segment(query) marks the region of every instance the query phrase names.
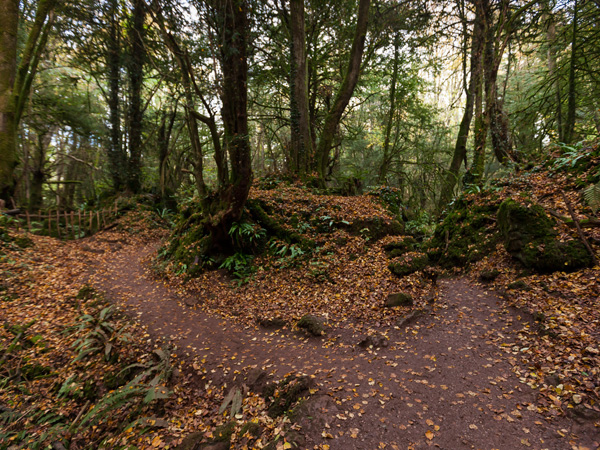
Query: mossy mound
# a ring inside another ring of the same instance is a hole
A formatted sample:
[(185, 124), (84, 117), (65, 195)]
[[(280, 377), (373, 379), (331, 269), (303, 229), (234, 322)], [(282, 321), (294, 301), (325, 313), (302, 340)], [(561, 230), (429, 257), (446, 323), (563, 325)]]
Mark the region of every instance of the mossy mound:
[(407, 252), (416, 250), (418, 246), (418, 242), (414, 237), (410, 236), (405, 236), (401, 239), (392, 241), (384, 245), (383, 248), (389, 258), (394, 258), (402, 255)]
[(324, 333), (324, 326), (321, 319), (312, 315), (307, 314), (302, 317), (297, 323), (297, 327), (305, 330), (310, 334), (314, 336), (322, 336)]
[(573, 271), (592, 265), (592, 260), (585, 247), (580, 241), (570, 240), (563, 242), (558, 240), (558, 234), (554, 228), (555, 222), (547, 215), (540, 205), (524, 206), (511, 199), (507, 199), (501, 205), (498, 211), (498, 227), (501, 233), (506, 250), (511, 256), (519, 261), (526, 267), (545, 273), (557, 271)]
[(492, 193), (481, 193), (476, 196), (464, 196), (456, 200), (441, 222), (436, 228), (433, 237), (423, 245), (430, 259), (445, 268), (462, 267), (480, 260), (486, 255), (493, 251), (500, 239), (500, 235), (495, 225), (497, 209), (501, 201), (498, 196)]
[(391, 272), (398, 276), (406, 276), (423, 269), (429, 265), (429, 258), (426, 254), (415, 252), (409, 252), (402, 256), (394, 259), (389, 263), (388, 267)]

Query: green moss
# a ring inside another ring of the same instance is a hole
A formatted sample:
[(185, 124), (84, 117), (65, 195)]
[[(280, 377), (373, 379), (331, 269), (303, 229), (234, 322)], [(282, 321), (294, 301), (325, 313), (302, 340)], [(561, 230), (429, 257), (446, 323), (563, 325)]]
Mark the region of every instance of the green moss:
[(495, 215), (500, 202), (495, 194), (483, 194), (476, 200), (468, 200), (463, 197), (456, 200), (451, 208), (437, 227), (432, 238), (422, 246), (431, 260), (446, 268), (461, 267), (480, 260), (486, 255), (492, 252), (501, 238), (495, 225)]
[(540, 272), (573, 271), (591, 265), (592, 260), (583, 243), (577, 240), (571, 240), (564, 242), (559, 241), (553, 220), (548, 216), (540, 205), (524, 206), (511, 199), (506, 199), (501, 205), (498, 211), (498, 225), (507, 251), (511, 256), (519, 261), (527, 268), (535, 269)]
[(306, 376), (302, 376), (298, 377), (294, 376), (290, 376), (283, 380), (280, 384), (275, 386), (270, 396), (271, 403), (267, 411), (270, 417), (278, 417), (289, 411), (301, 398), (308, 394), (311, 383), (310, 378)]
[(298, 328), (304, 329), (314, 336), (321, 336), (324, 332), (324, 328), (322, 322), (317, 317), (307, 314), (302, 317), (297, 323)]
[(261, 433), (261, 428), (259, 424), (255, 422), (246, 422), (242, 427), (239, 433), (240, 438), (241, 437), (247, 434), (255, 438), (259, 437)]
[(406, 276), (423, 269), (428, 266), (429, 262), (429, 258), (426, 254), (418, 253), (408, 255), (403, 258), (393, 260), (389, 263), (388, 267), (391, 272), (398, 276)]
[(213, 437), (214, 442), (223, 442), (230, 441), (233, 434), (235, 430), (236, 423), (235, 421), (231, 421), (227, 423), (220, 426), (216, 428), (214, 434), (214, 439)]
[(25, 249), (23, 248), (28, 248), (33, 246), (34, 244), (30, 237), (26, 236), (19, 236), (15, 238), (14, 243), (19, 247)]

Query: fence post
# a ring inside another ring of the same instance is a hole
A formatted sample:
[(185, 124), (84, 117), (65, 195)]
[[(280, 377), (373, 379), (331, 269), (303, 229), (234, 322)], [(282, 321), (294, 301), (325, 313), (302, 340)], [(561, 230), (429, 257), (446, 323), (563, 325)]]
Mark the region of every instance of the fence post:
[(78, 237), (81, 233), (81, 210), (78, 210)]
[(56, 212), (57, 218), (57, 228), (58, 238), (61, 239), (60, 224), (60, 212), (58, 208)]
[(90, 236), (93, 232), (93, 212), (91, 211), (89, 211), (89, 228)]
[(51, 227), (52, 217), (51, 210), (48, 210), (48, 229), (49, 237), (51, 234)]
[(28, 233), (32, 232), (31, 231), (31, 222), (30, 215), (28, 210), (26, 210), (27, 228)]

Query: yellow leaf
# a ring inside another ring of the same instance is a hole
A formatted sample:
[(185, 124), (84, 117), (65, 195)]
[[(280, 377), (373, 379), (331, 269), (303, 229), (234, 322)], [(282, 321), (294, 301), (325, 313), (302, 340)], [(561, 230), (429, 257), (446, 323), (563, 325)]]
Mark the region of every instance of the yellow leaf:
[(427, 419), (426, 421), (427, 425), (432, 426), (434, 425), (434, 423), (431, 419)]
[(291, 443), (287, 442), (285, 442), (283, 446), (283, 449), (286, 450), (291, 449), (292, 447)]
[(428, 430), (425, 434), (425, 436), (426, 436), (428, 440), (432, 440), (434, 437), (434, 433), (432, 431)]

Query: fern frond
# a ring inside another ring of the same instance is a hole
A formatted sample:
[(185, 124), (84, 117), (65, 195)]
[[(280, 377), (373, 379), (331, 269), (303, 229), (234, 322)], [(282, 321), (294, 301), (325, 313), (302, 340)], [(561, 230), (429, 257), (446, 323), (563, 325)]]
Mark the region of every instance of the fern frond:
[(584, 198), (595, 214), (600, 208), (600, 181), (596, 184), (590, 186), (584, 190)]

